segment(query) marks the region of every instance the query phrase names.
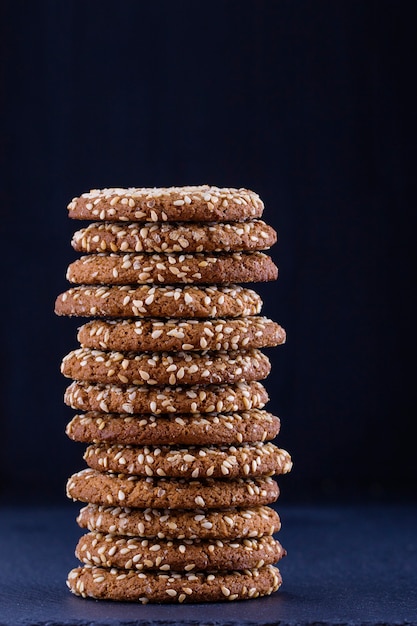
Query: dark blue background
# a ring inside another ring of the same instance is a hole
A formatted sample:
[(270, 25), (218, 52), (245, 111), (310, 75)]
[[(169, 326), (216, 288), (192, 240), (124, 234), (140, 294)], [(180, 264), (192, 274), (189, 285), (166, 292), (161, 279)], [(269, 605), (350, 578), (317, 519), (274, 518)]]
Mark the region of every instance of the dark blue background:
[(67, 219), (67, 201), (94, 186), (161, 186), (204, 183), (254, 188), (265, 201), (265, 219), (279, 231), (279, 243), (271, 252), (281, 271), (278, 283), (254, 287), (265, 297), (264, 313), (282, 324), (288, 332), (287, 346), (269, 351), (274, 370), (265, 383), (272, 399), (267, 407), (282, 417), (282, 432), (277, 441), (294, 456), (294, 471), (280, 481), (283, 502), (356, 497), (378, 500), (408, 496), (417, 476), (412, 426), (415, 413), (414, 320), (412, 259), (415, 246), (416, 52), (416, 3), (403, 1), (176, 1), (41, 1), (32, 3), (11, 0), (1, 3), (1, 232), (3, 283), (1, 291), (0, 490), (24, 497), (63, 500), (66, 476), (84, 466), (81, 446), (66, 439), (63, 428), (73, 413), (61, 401), (67, 382), (59, 373), (60, 359), (76, 346), (75, 329), (82, 322), (53, 316), (55, 295), (66, 289), (65, 268), (75, 255), (70, 246), (71, 235), (81, 225)]

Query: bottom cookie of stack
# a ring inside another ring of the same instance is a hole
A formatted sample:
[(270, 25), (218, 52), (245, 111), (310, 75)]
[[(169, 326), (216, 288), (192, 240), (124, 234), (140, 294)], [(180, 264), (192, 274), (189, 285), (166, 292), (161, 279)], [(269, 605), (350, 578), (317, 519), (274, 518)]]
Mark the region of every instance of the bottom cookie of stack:
[(281, 577), (278, 569), (273, 566), (266, 566), (259, 569), (239, 571), (226, 571), (186, 573), (182, 574), (175, 572), (165, 573), (137, 572), (133, 570), (121, 570), (114, 568), (109, 569), (98, 567), (85, 566), (71, 571), (68, 578), (68, 585), (71, 591), (77, 595), (99, 599), (126, 601), (136, 601), (145, 604), (149, 602), (159, 603), (186, 602), (217, 602), (225, 600), (240, 600), (269, 595), (278, 590), (281, 584)]

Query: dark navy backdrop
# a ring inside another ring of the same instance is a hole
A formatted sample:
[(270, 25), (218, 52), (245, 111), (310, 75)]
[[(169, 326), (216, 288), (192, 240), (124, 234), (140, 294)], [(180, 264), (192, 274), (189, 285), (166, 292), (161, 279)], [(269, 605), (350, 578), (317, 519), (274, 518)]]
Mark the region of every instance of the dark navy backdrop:
[(0, 488), (28, 496), (63, 499), (66, 476), (83, 467), (82, 447), (66, 439), (63, 428), (73, 413), (63, 405), (62, 394), (67, 383), (58, 372), (61, 357), (76, 346), (75, 331), (79, 321), (53, 316), (55, 295), (67, 288), (65, 269), (75, 256), (69, 242), (78, 224), (67, 219), (66, 204), (73, 197), (93, 187), (209, 184), (253, 187), (266, 202), (265, 219), (279, 231), (279, 243), (272, 251), (281, 273), (277, 283), (256, 287), (265, 298), (264, 312), (287, 328), (288, 345), (269, 351), (274, 370), (266, 382), (271, 398), (269, 408), (283, 418), (279, 443), (294, 455), (294, 473), (280, 481), (284, 501), (356, 496), (374, 499), (405, 495), (416, 477), (415, 448), (410, 432), (414, 409), (412, 352), (414, 315), (411, 251), (414, 247), (416, 103), (413, 93), (416, 62), (415, 31), (417, 4), (411, 1), (212, 1), (38, 1), (9, 0), (1, 2), (1, 213), (3, 286), (1, 292)]

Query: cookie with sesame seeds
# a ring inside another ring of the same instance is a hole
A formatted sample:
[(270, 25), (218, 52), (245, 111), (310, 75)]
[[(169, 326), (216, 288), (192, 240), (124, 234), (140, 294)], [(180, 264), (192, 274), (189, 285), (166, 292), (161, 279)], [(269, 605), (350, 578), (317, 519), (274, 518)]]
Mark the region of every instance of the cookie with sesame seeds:
[(135, 319), (96, 319), (88, 322), (79, 328), (77, 338), (81, 346), (94, 349), (144, 352), (148, 351), (213, 350), (235, 350), (270, 347), (285, 344), (286, 332), (279, 324), (265, 317), (259, 316), (252, 317), (208, 320), (193, 319), (187, 320)]
[(256, 408), (263, 408), (269, 398), (265, 387), (258, 381), (239, 383), (232, 385), (182, 386), (173, 386), (157, 387), (141, 385), (121, 386), (115, 385), (95, 384), (79, 381), (73, 381), (66, 390), (64, 396), (64, 402), (73, 409), (88, 411), (101, 411), (105, 413), (147, 414), (190, 413), (212, 413), (219, 409), (225, 412), (234, 412)]
[(243, 251), (266, 250), (277, 242), (277, 234), (273, 227), (260, 220), (251, 220), (245, 222), (229, 223), (192, 223), (188, 222), (176, 223), (158, 223), (152, 222), (140, 224), (136, 223), (94, 222), (74, 233), (71, 244), (75, 251), (87, 253), (108, 252), (146, 252), (150, 253), (201, 252)]
[(97, 470), (141, 476), (155, 476), (179, 478), (224, 478), (269, 476), (288, 473), (292, 466), (291, 458), (287, 451), (279, 448), (270, 442), (266, 443), (256, 443), (237, 446), (216, 445), (179, 447), (169, 446), (137, 446), (117, 444), (90, 444), (84, 454), (84, 459), (89, 467)]
[(224, 188), (206, 185), (197, 185), (193, 186), (176, 186), (156, 188), (116, 188), (94, 189), (73, 198), (67, 207), (69, 218), (85, 220), (149, 222), (232, 222), (258, 218), (262, 216), (264, 205), (258, 194), (248, 189)]
[(146, 415), (106, 414), (102, 412), (91, 412), (75, 415), (66, 428), (66, 433), (71, 440), (86, 443), (109, 443), (139, 445), (178, 445), (233, 444), (268, 441), (276, 437), (280, 428), (280, 421), (278, 417), (264, 410), (252, 409), (253, 410), (230, 413), (188, 414), (173, 414), (164, 416)]
[(250, 508), (233, 508), (218, 510), (214, 509), (208, 510), (197, 509), (189, 511), (185, 510), (117, 507), (89, 504), (81, 508), (77, 520), (79, 527), (93, 531), (117, 534), (128, 536), (137, 536), (173, 540), (201, 538), (206, 540), (219, 539), (233, 540), (239, 538), (258, 538), (267, 535), (272, 535), (280, 530), (281, 526), (280, 517), (274, 509), (268, 506), (262, 506)]
[(98, 383), (148, 385), (173, 385), (180, 384), (189, 385), (233, 383), (265, 379), (269, 374), (271, 367), (268, 357), (257, 349), (236, 352), (218, 351), (188, 352), (184, 351), (168, 353), (163, 352), (145, 353), (94, 350), (87, 348), (79, 348), (67, 354), (63, 359), (61, 365), (61, 373), (68, 378)]
[(194, 603), (242, 600), (270, 595), (279, 589), (282, 583), (281, 575), (278, 569), (272, 565), (266, 565), (258, 569), (240, 571), (236, 570), (208, 572), (186, 572), (182, 573), (170, 572), (139, 572), (132, 570), (91, 566), (85, 566), (72, 569), (68, 574), (67, 585), (75, 595), (97, 599), (138, 602), (143, 604), (152, 603)]
[(149, 539), (138, 536), (132, 537), (96, 532), (89, 532), (80, 537), (75, 550), (75, 555), (83, 564), (111, 568), (131, 569), (139, 571), (174, 571), (178, 572), (252, 569), (276, 563), (285, 556), (286, 552), (278, 540), (269, 535), (258, 539), (210, 540), (195, 539), (191, 540), (173, 540)]
[(278, 276), (278, 268), (267, 254), (260, 252), (227, 252), (208, 254), (199, 253), (191, 254), (167, 254), (131, 253), (125, 254), (111, 253), (107, 254), (103, 253), (86, 255), (76, 260), (69, 265), (66, 276), (69, 282), (76, 284), (95, 285), (174, 284), (224, 284), (266, 282), (276, 280)]
[(144, 285), (134, 287), (126, 286), (80, 286), (71, 288), (58, 296), (55, 303), (55, 313), (59, 315), (84, 317), (125, 318), (145, 317), (156, 318), (194, 318), (239, 317), (259, 315), (262, 305), (262, 299), (254, 290), (237, 285), (223, 286), (196, 286), (186, 285), (181, 287)]
[(87, 503), (144, 508), (194, 509), (198, 508), (209, 509), (213, 508), (248, 507), (266, 505), (275, 502), (279, 494), (277, 482), (270, 477), (222, 479), (221, 478), (187, 479), (177, 478), (145, 477), (100, 471), (91, 468), (87, 468), (72, 475), (67, 482), (67, 497)]

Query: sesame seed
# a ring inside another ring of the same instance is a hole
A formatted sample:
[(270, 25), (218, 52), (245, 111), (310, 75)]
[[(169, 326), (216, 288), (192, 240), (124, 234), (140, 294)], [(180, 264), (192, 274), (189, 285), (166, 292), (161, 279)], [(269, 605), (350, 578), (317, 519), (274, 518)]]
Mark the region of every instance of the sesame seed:
[(191, 564), (193, 563), (186, 565), (184, 568), (184, 569), (186, 572), (190, 571), (196, 567), (195, 564)]
[(150, 551), (155, 552), (160, 550), (161, 548), (162, 547), (158, 544), (156, 544), (152, 545), (149, 549)]

